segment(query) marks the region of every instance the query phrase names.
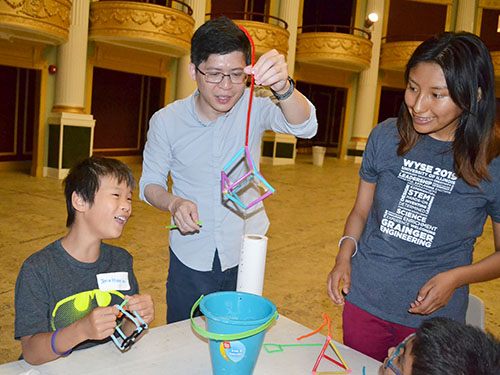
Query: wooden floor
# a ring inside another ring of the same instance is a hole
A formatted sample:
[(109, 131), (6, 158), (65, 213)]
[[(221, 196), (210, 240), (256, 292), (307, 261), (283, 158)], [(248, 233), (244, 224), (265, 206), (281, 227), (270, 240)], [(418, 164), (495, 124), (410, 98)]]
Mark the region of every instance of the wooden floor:
[[(296, 164), (284, 166), (262, 165), (261, 172), (277, 192), (264, 201), (271, 221), (268, 246), (264, 295), (274, 301), (280, 313), (313, 329), (317, 328), (322, 322), (321, 313), (327, 313), (332, 317), (334, 325), (334, 339), (341, 341), (341, 309), (330, 302), (325, 292), (327, 275), (333, 264), (345, 219), (353, 203), (357, 189), (359, 165), (327, 156), (323, 167), (313, 166), (311, 155), (298, 155)], [(2, 270), (0, 277), (0, 363), (16, 360), (20, 353), (20, 343), (14, 340), (14, 288), (18, 270), (26, 257), (64, 235), (66, 215), (64, 199), (60, 181), (48, 178), (33, 178), (24, 172), (0, 172), (0, 247)], [(169, 214), (161, 212), (139, 201), (136, 190), (133, 205), (133, 214), (121, 238), (112, 242), (129, 250), (134, 256), (134, 267), (142, 292), (151, 294), (156, 302), (156, 319), (153, 325), (165, 324), (165, 282), (168, 266), (168, 233), (164, 228), (170, 221)], [(500, 324), (497, 318), (500, 314), (500, 280), (490, 282), (473, 285), (471, 289), (473, 293), (483, 299), (486, 306), (486, 328), (500, 338)], [(478, 241), (474, 258), (479, 260), (493, 251), (492, 225), (488, 222), (483, 235)], [(136, 179), (140, 177), (140, 165), (132, 165)]]

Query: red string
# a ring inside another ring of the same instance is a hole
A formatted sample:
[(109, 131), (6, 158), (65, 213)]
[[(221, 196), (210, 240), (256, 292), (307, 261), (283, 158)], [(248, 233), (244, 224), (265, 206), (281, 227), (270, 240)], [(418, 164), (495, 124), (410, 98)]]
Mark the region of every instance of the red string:
[[(255, 75), (251, 74), (251, 80), (250, 95), (248, 109), (247, 118), (246, 133), (245, 146), (248, 146), (249, 131), (250, 121), (251, 110), (253, 97), (254, 87), (254, 76)], [(253, 40), (248, 32), (243, 26), (239, 25), (239, 27), (246, 35), (251, 45), (251, 66), (253, 67), (255, 63), (255, 48)]]

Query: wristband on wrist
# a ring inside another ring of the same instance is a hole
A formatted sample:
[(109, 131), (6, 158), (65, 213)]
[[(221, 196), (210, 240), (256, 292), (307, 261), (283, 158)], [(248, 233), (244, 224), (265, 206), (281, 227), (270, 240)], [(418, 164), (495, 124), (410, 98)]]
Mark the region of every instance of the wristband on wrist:
[(271, 88), (270, 89), (276, 99), (279, 101), (285, 100), (291, 96), (293, 92), (295, 87), (295, 83), (291, 77), (288, 77), (288, 81), (290, 84), (290, 86), (288, 90), (283, 94), (279, 94), (276, 92)]
[(72, 349), (71, 349), (64, 353), (60, 353), (56, 350), (55, 345), (55, 340), (56, 336), (60, 329), (59, 327), (52, 335), (51, 340), (51, 347), (54, 353), (59, 356), (65, 356), (71, 353), (72, 351)]
[(339, 241), (339, 245), (338, 243), (339, 250), (341, 245), (343, 241), (343, 240), (348, 239), (352, 239), (350, 240), (354, 241), (355, 247), (355, 251), (351, 257), (353, 257), (357, 254), (358, 250), (358, 246), (357, 241), (354, 237), (346, 235), (347, 236), (343, 236)]

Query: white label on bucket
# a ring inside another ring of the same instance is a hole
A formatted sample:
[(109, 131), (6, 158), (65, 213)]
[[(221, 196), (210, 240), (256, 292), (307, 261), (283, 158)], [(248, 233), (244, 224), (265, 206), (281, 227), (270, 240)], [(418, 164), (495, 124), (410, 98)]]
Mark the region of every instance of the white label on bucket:
[(225, 341), (220, 344), (220, 351), (222, 355), (227, 361), (236, 363), (244, 358), (246, 352), (246, 348), (244, 344), (239, 341)]

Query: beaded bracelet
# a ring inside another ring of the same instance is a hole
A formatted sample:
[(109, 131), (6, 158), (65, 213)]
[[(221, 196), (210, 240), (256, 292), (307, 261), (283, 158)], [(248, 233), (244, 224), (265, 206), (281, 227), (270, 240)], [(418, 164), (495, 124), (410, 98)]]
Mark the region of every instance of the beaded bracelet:
[(71, 353), (72, 351), (72, 349), (68, 350), (67, 352), (63, 353), (62, 354), (57, 351), (55, 347), (55, 338), (60, 329), (59, 327), (53, 334), (51, 340), (51, 346), (54, 353), (59, 356), (65, 356)]
[(339, 250), (344, 239), (350, 239), (354, 241), (355, 245), (355, 251), (352, 256), (353, 257), (357, 254), (358, 250), (358, 246), (357, 241), (354, 237), (346, 235), (347, 236), (343, 236), (339, 241), (339, 245), (338, 243)]

